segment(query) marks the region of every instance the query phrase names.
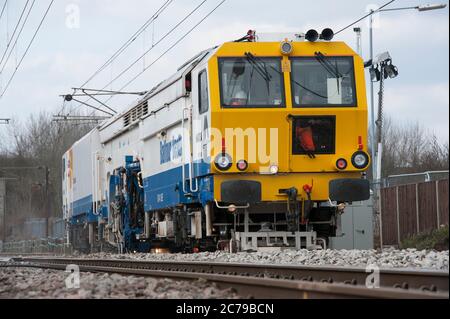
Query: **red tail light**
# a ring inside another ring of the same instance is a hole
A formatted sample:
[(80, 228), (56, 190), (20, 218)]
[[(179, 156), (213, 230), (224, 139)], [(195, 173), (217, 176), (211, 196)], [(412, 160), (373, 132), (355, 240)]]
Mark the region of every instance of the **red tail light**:
[(345, 170), (348, 166), (348, 162), (344, 159), (339, 159), (336, 163), (336, 167), (340, 170)]
[(240, 160), (237, 164), (237, 167), (239, 171), (243, 171), (242, 172), (247, 170), (248, 168), (248, 162), (244, 160)]

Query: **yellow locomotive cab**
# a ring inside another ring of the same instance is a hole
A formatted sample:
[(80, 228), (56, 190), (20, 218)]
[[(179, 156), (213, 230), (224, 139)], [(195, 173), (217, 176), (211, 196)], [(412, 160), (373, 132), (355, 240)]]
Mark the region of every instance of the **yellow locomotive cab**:
[[(341, 218), (346, 203), (367, 200), (370, 196), (369, 183), (364, 174), (370, 164), (367, 144), (368, 118), (363, 60), (343, 42), (331, 42), (333, 32), (326, 28), (320, 36), (316, 31), (309, 31), (305, 36), (293, 35), (294, 41), (282, 38), (275, 42), (251, 32), (244, 38), (202, 52), (179, 68), (176, 73), (146, 93), (138, 103), (99, 126), (74, 145), (65, 158), (70, 187), (65, 180), (65, 213), (70, 224), (71, 240), (78, 249), (89, 250), (107, 243), (122, 251), (149, 251), (153, 249), (172, 249), (177, 251), (224, 250), (257, 250), (261, 247), (327, 248), (329, 238), (340, 235)], [(86, 161), (92, 161), (91, 174), (84, 167)]]
[[(226, 153), (230, 165), (224, 169), (212, 162), (211, 170), (215, 173), (214, 193), (217, 201), (229, 201), (224, 196), (223, 183), (234, 181), (250, 181), (260, 185), (261, 202), (286, 202), (287, 195), (285, 190), (295, 188), (298, 192), (298, 200), (327, 201), (332, 197), (340, 201), (343, 192), (349, 192), (349, 201), (367, 199), (368, 183), (361, 177), (370, 164), (367, 141), (368, 118), (363, 59), (343, 42), (261, 42), (227, 43), (223, 45), (209, 63), (212, 115), (211, 126), (219, 131), (222, 141), (216, 141), (210, 155), (214, 159)], [(239, 189), (238, 184), (227, 183), (241, 193), (241, 202), (246, 201), (242, 192), (254, 192), (253, 187)], [(242, 170), (236, 163), (245, 161), (248, 165)], [(219, 137), (212, 136), (213, 141)], [(283, 44), (289, 43), (290, 47)]]

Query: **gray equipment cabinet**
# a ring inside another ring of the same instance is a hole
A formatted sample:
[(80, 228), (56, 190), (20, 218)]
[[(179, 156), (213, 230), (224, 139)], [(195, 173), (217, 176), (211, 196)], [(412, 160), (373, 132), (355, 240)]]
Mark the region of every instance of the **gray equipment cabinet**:
[(342, 230), (343, 236), (330, 239), (330, 249), (345, 249), (349, 250), (356, 249), (360, 250), (373, 249), (374, 247), (373, 232), (373, 207), (372, 200), (354, 203), (346, 208), (345, 212), (342, 216)]

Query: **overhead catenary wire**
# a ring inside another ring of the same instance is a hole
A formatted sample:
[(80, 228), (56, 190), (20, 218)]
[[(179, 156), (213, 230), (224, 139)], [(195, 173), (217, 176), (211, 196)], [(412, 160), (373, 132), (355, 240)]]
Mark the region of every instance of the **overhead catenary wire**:
[(4, 96), (10, 86), (25, 58), (29, 52), (33, 43), (37, 36), (55, 0), (51, 0), (48, 7), (45, 12), (45, 13), (38, 26), (34, 34), (25, 51), (15, 69), (12, 75), (8, 81), (6, 86), (0, 96), (0, 99)]
[(0, 15), (0, 20), (1, 20), (4, 14), (7, 7), (8, 1), (10, 0), (6, 0), (3, 5), (2, 8)]
[(336, 32), (335, 35), (336, 35), (344, 31), (362, 21), (368, 17), (380, 11), (391, 4), (397, 0), (392, 0), (379, 7), (378, 9), (370, 11), (370, 12), (361, 18), (343, 28)]
[(90, 83), (93, 79), (105, 69), (127, 49), (137, 38), (139, 36), (160, 16), (170, 5), (174, 0), (167, 0), (135, 33), (110, 57), (107, 61), (88, 78), (80, 87), (83, 87)]
[[(98, 96), (105, 95), (109, 96), (114, 95), (143, 95), (146, 93), (145, 91), (141, 92), (126, 92), (107, 90), (89, 89), (87, 88), (73, 88), (74, 91), (81, 91), (86, 93), (78, 94), (75, 93), (70, 95), (75, 96), (88, 96), (86, 95), (93, 96)], [(95, 93), (91, 93), (87, 94), (87, 91), (92, 92), (97, 92)], [(61, 95), (61, 97), (65, 97), (68, 95)]]
[[(180, 43), (199, 26), (220, 7), (227, 1), (223, 0), (205, 16), (195, 25), (181, 37), (171, 46), (149, 65), (143, 70), (140, 72), (123, 86), (119, 89), (121, 90), (125, 89), (127, 87), (136, 80), (143, 74), (151, 67), (161, 59), (173, 49)], [(114, 96), (111, 96), (106, 102), (110, 101)]]
[[(150, 64), (146, 67), (134, 77), (123, 86), (119, 89), (119, 91), (123, 90), (136, 80), (150, 68), (155, 64), (178, 45), (180, 43), (190, 34), (205, 21), (218, 9), (227, 1), (223, 0), (215, 7), (196, 24), (190, 29), (171, 46), (165, 51), (156, 59)], [(112, 96), (106, 100), (105, 103), (109, 102), (110, 100), (114, 98), (114, 96)]]
[(0, 65), (2, 64), (7, 53), (13, 41), (17, 31), (28, 6), (30, 0), (27, 0), (23, 9), (22, 10), (21, 14), (17, 23), (15, 27), (12, 35), (8, 43), (0, 61)]
[[(149, 49), (147, 50), (133, 62), (106, 85), (105, 88), (109, 86), (116, 81), (126, 73), (134, 66), (142, 60), (147, 54), (151, 52), (154, 47), (159, 44), (163, 41), (188, 19), (205, 4), (208, 0), (203, 0), (202, 2), (180, 21)], [(146, 67), (144, 67), (145, 71)]]
[[(167, 54), (172, 50), (180, 43), (191, 33), (199, 26), (210, 16), (221, 6), (227, 1), (223, 0), (205, 16), (195, 25), (181, 37), (171, 46), (165, 51), (156, 59), (129, 81), (122, 87), (119, 89), (121, 90), (125, 89), (127, 87), (136, 80), (150, 68)], [(105, 103), (109, 102), (114, 96), (111, 97), (105, 101)]]
[[(93, 80), (96, 76), (102, 72), (110, 65), (131, 45), (150, 25), (154, 23), (159, 16), (167, 9), (174, 0), (167, 0), (139, 29), (111, 56), (108, 60), (87, 79), (79, 88), (83, 88)], [(75, 110), (77, 110), (85, 103), (89, 102), (92, 98), (88, 98), (82, 103), (75, 107)], [(64, 111), (64, 106), (59, 113), (61, 115)], [(107, 88), (106, 85), (103, 89)]]
[[(199, 26), (210, 16), (221, 6), (226, 2), (226, 0), (222, 0), (219, 4), (204, 17), (195, 25), (180, 38), (171, 46), (165, 51), (156, 59), (129, 81), (122, 87), (119, 89), (121, 90), (125, 89), (127, 87), (136, 80), (150, 68), (167, 54), (180, 43), (191, 33)], [(110, 98), (105, 101), (105, 103), (109, 102), (115, 96), (111, 96)]]
[[(131, 65), (126, 68), (117, 76), (104, 86), (100, 89), (103, 90), (107, 88), (125, 74), (135, 65), (143, 58), (162, 42), (169, 36), (177, 29), (188, 19), (204, 5), (208, 0), (204, 0), (192, 10), (160, 39), (150, 47), (147, 51), (134, 61)], [(77, 110), (84, 104), (81, 104), (74, 108)], [(214, 11), (221, 6), (223, 2), (213, 10)], [(144, 73), (151, 65), (143, 69)], [(89, 102), (90, 98), (85, 101), (85, 102)], [(111, 99), (110, 97), (105, 103)]]
[[(7, 57), (3, 66), (0, 71), (0, 74), (2, 74), (7, 65), (12, 54), (15, 48), (17, 47), (18, 41), (20, 37), (29, 18), (31, 12), (33, 8), (36, 1), (37, 0), (33, 0), (33, 1), (30, 7), (20, 30), (12, 47)], [(1, 67), (1, 62), (0, 65)]]

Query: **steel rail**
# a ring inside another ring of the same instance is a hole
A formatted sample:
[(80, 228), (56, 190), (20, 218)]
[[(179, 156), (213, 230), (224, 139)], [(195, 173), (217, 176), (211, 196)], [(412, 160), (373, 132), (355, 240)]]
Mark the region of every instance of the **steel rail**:
[[(322, 298), (325, 291), (329, 291), (333, 298), (338, 297), (335, 292), (341, 296), (372, 298), (449, 298), (448, 281), (449, 272), (421, 270), (388, 269), (380, 270), (380, 289), (367, 289), (365, 283), (369, 274), (364, 268), (324, 267), (313, 267), (289, 265), (268, 265), (198, 262), (144, 261), (109, 259), (90, 259), (34, 257), (30, 258), (16, 258), (12, 259), (14, 266), (60, 269), (64, 270), (70, 263), (79, 266), (81, 271), (102, 272), (115, 272), (124, 274), (163, 277), (181, 279), (197, 279), (201, 278), (219, 283), (223, 286), (236, 288), (242, 296), (256, 288), (255, 298), (275, 297), (284, 298), (297, 298), (305, 292), (311, 297)], [(302, 291), (293, 295), (286, 290), (297, 290)], [(255, 282), (261, 283), (255, 287)], [(272, 287), (274, 292), (269, 292)]]
[[(413, 291), (404, 291), (390, 288), (374, 289), (369, 289), (358, 286), (354, 286), (342, 284), (316, 283), (312, 282), (292, 281), (276, 279), (244, 277), (232, 275), (225, 275), (167, 271), (94, 266), (80, 266), (80, 271), (87, 272), (115, 273), (125, 275), (157, 277), (168, 278), (175, 280), (197, 280), (201, 279), (215, 283), (220, 289), (233, 288), (242, 298), (273, 299), (314, 299), (337, 298), (344, 299), (349, 298), (354, 299), (358, 298), (377, 299), (448, 299), (448, 295), (437, 293)], [(47, 264), (43, 263), (39, 264), (30, 263), (27, 267), (51, 269), (58, 270), (65, 270), (67, 265), (54, 263)], [(20, 267), (26, 267), (23, 263)]]

